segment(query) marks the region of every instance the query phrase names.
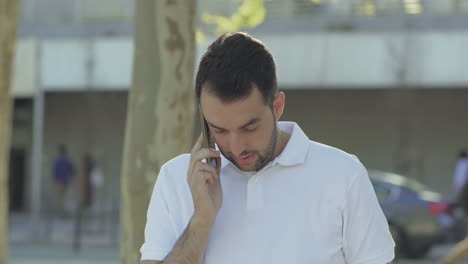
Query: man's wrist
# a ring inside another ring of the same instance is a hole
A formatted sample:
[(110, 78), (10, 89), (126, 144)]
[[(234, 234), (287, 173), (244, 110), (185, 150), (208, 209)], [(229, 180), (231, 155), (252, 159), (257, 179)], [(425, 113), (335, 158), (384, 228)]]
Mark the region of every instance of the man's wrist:
[(191, 218), (189, 225), (190, 228), (196, 230), (204, 231), (208, 232), (211, 231), (212, 228), (214, 224), (214, 219), (212, 219), (208, 217), (203, 217), (195, 215)]

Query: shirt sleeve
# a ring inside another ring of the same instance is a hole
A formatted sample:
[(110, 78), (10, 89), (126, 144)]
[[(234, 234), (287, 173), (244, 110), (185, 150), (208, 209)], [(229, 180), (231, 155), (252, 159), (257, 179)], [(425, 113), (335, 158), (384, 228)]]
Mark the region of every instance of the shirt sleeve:
[(147, 220), (144, 234), (145, 240), (140, 250), (141, 254), (141, 260), (157, 260), (162, 261), (171, 251), (178, 238), (175, 231), (170, 212), (168, 207), (166, 198), (164, 194), (168, 192), (165, 182), (166, 172), (165, 174), (164, 165), (161, 169), (153, 191), (147, 213)]
[(344, 226), (343, 229), (343, 249), (347, 264), (381, 264), (391, 262), (394, 258), (394, 243), (390, 233), (387, 221), (379, 204), (366, 170), (361, 164), (359, 170), (347, 192), (347, 199), (343, 217)]

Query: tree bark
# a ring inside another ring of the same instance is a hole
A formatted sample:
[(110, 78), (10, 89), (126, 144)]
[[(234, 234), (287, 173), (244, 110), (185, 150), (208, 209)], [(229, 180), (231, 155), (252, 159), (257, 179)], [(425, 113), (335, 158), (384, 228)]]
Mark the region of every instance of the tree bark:
[(12, 109), (10, 89), (12, 77), (13, 59), (15, 49), (15, 45), (17, 25), (18, 1), (14, 0), (0, 0), (0, 264), (6, 264), (8, 255), (8, 187), (9, 159), (11, 135), (11, 113)]
[(195, 41), (194, 24), (196, 1), (192, 0), (138, 0), (136, 4), (136, 21), (134, 63), (132, 88), (129, 93), (129, 98), (123, 159), (121, 191), (122, 195), (122, 231), (121, 260), (122, 264), (139, 263), (140, 254), (139, 250), (144, 240), (144, 229), (146, 222), (146, 214), (151, 194), (160, 166), (170, 159), (182, 153), (189, 152), (192, 144), (195, 114), (193, 80), (195, 49)]

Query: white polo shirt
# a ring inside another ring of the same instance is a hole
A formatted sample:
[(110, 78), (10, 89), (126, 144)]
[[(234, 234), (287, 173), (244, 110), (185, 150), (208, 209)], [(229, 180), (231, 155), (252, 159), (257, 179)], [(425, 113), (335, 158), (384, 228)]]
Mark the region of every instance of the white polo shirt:
[[(379, 205), (365, 168), (356, 157), (335, 148), (310, 141), (297, 124), (290, 122), (279, 122), (279, 128), (290, 134), (290, 139), (282, 153), (261, 170), (249, 177), (222, 156), (221, 180), (223, 191), (223, 203), (212, 230), (205, 255), (204, 264), (274, 264), (278, 263), (307, 264), (347, 263), (352, 264), (379, 264), (391, 262), (394, 257), (394, 243), (391, 237), (386, 220)], [(170, 252), (185, 229), (194, 211), (192, 198), (186, 178), (190, 155), (184, 154), (168, 162), (161, 168), (149, 206), (145, 231), (145, 242), (141, 248), (142, 260), (163, 260)]]

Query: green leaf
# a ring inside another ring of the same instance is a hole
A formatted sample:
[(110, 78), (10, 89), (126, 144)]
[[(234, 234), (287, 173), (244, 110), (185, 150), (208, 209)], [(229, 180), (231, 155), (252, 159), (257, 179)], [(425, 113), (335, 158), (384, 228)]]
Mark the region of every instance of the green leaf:
[(245, 28), (252, 28), (257, 26), (264, 22), (266, 15), (266, 10), (264, 4), (264, 0), (239, 0), (243, 2), (242, 3), (235, 13), (228, 17), (217, 15), (208, 14), (208, 13), (203, 14), (201, 18), (204, 23), (216, 25), (216, 34), (222, 34), (230, 32), (235, 32)]

